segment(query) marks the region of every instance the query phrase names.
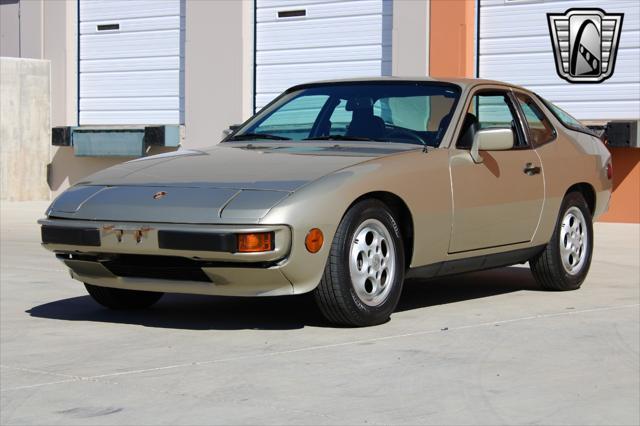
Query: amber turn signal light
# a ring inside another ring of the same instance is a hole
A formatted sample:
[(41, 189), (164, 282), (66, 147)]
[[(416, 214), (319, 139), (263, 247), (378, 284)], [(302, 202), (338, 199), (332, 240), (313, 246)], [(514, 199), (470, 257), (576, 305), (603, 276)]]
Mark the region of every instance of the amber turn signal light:
[(312, 228), (308, 233), (305, 239), (305, 246), (307, 250), (311, 253), (317, 253), (322, 247), (324, 239), (323, 238), (323, 234), (321, 230), (317, 228)]
[(244, 253), (273, 251), (274, 247), (274, 239), (273, 232), (265, 232), (261, 233), (255, 233), (237, 234), (237, 244), (238, 252)]

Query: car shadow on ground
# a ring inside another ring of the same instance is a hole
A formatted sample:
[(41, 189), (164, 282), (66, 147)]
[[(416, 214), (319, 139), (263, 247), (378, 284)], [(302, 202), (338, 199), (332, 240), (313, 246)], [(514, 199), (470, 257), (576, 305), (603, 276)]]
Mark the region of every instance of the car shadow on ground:
[[(36, 306), (25, 312), (34, 317), (61, 320), (133, 324), (149, 327), (196, 330), (229, 330), (250, 329), (279, 330), (298, 329), (306, 326), (327, 327), (332, 326), (325, 322), (315, 305), (312, 295), (289, 296), (285, 297), (245, 298), (167, 294), (151, 309), (140, 311), (110, 311), (99, 306), (88, 296), (68, 298)], [(428, 316), (428, 307), (499, 295), (519, 291), (534, 291), (539, 290), (529, 269), (521, 267), (510, 267), (431, 280), (410, 279), (406, 281), (397, 312), (424, 308)]]

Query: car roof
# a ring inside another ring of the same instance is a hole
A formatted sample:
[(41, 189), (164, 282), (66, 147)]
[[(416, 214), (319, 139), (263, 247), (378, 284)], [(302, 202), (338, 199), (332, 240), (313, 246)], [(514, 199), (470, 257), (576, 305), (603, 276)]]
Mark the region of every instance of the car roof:
[(498, 85), (516, 88), (522, 90), (529, 91), (526, 89), (513, 84), (495, 80), (471, 78), (435, 78), (426, 76), (414, 77), (405, 77), (385, 76), (383, 77), (367, 77), (359, 78), (337, 79), (326, 80), (309, 82), (304, 84), (297, 85), (291, 88), (292, 89), (299, 87), (306, 87), (316, 85), (322, 85), (336, 83), (341, 83), (341, 84), (353, 82), (354, 83), (379, 82), (433, 82), (452, 83), (457, 85), (464, 89), (469, 87), (486, 84), (489, 85)]

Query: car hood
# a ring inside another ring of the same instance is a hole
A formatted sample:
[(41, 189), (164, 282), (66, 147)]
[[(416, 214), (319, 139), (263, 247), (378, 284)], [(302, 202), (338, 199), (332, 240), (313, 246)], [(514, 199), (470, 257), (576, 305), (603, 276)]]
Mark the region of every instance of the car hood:
[(243, 189), (293, 191), (307, 183), (334, 171), (369, 159), (399, 151), (380, 144), (357, 146), (346, 146), (327, 143), (313, 144), (306, 142), (284, 144), (224, 144), (205, 150), (183, 150), (134, 160), (103, 170), (84, 179), (79, 185), (99, 185), (178, 186)]
[(414, 148), (403, 145), (391, 147), (386, 144), (368, 144), (336, 145), (328, 142), (320, 143), (297, 142), (293, 143), (240, 144), (234, 143), (224, 144), (205, 150), (182, 150), (127, 162), (93, 174), (65, 192), (53, 202), (48, 213), (49, 217), (89, 220), (186, 223), (257, 222), (276, 204), (301, 187), (332, 172), (378, 157)]

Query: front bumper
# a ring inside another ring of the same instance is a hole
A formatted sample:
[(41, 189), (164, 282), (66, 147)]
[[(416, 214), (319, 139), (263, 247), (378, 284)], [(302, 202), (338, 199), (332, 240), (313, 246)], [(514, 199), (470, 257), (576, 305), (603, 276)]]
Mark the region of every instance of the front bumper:
[[(183, 293), (246, 296), (291, 294), (293, 290), (292, 284), (282, 272), (281, 267), (287, 261), (291, 248), (291, 229), (283, 225), (197, 225), (185, 224), (81, 221), (49, 218), (38, 221), (42, 226), (43, 246), (56, 254), (70, 268), (72, 277), (80, 281), (101, 286), (137, 290)], [(238, 253), (235, 249), (235, 234), (250, 232), (272, 232), (274, 237), (274, 250), (268, 252), (248, 253)]]

